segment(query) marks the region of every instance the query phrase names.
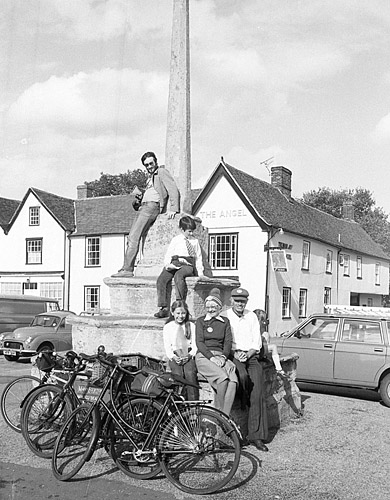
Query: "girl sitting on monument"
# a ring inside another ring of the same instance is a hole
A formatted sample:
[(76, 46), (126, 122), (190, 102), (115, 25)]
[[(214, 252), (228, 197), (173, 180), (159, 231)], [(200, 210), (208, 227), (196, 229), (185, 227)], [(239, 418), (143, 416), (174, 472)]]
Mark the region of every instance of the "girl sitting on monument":
[[(184, 300), (177, 300), (172, 304), (169, 318), (163, 328), (163, 337), (166, 354), (169, 360), (169, 365), (171, 372), (185, 378), (193, 384), (198, 385), (196, 364), (194, 358), (196, 352), (195, 335), (195, 324), (190, 321), (190, 315), (187, 304)], [(188, 385), (186, 389), (188, 400), (199, 400), (199, 388)]]
[(196, 224), (193, 218), (189, 216), (182, 216), (179, 222), (179, 226), (181, 233), (172, 238), (165, 255), (164, 262), (164, 267), (157, 280), (157, 297), (159, 310), (153, 315), (157, 318), (161, 318), (168, 317), (169, 313), (168, 309), (170, 301), (172, 279), (174, 279), (176, 294), (176, 300), (185, 300), (187, 295), (187, 286), (184, 278), (191, 276), (203, 276), (204, 270), (201, 247), (198, 240), (193, 237), (193, 233), (196, 228)]

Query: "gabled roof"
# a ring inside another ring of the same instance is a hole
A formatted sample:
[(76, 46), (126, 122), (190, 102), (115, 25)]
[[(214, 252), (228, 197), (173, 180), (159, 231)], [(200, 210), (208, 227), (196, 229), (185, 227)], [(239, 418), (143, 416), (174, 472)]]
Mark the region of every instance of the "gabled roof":
[(335, 218), (335, 217), (292, 198), (288, 198), (275, 187), (270, 184), (233, 167), (221, 160), (193, 204), (193, 213), (197, 212), (219, 179), (224, 176), (241, 199), (249, 211), (263, 229), (280, 228), (284, 230), (304, 237), (321, 241), (335, 247), (351, 250), (355, 252), (388, 260), (390, 258), (377, 243), (375, 243), (359, 224), (353, 221)]
[(9, 227), (10, 229), (25, 203), (28, 197), (31, 193), (35, 195), (40, 202), (60, 225), (65, 230), (70, 231), (74, 231), (74, 200), (66, 198), (34, 188), (29, 188), (22, 201), (21, 201), (10, 222)]
[(20, 201), (11, 199), (0, 198), (0, 226), (5, 232), (7, 229), (11, 219), (20, 203)]
[(95, 197), (77, 200), (75, 202), (76, 231), (72, 234), (78, 236), (84, 235), (119, 234), (128, 234), (136, 214), (132, 206), (135, 197), (132, 195), (117, 195), (113, 196)]

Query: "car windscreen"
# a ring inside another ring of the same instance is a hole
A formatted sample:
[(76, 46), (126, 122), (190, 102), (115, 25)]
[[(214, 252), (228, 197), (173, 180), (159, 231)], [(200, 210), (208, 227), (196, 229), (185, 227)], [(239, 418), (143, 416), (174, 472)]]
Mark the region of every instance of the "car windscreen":
[(60, 321), (60, 317), (40, 315), (42, 316), (36, 316), (33, 321), (31, 325), (32, 326), (50, 327), (54, 327), (58, 325)]

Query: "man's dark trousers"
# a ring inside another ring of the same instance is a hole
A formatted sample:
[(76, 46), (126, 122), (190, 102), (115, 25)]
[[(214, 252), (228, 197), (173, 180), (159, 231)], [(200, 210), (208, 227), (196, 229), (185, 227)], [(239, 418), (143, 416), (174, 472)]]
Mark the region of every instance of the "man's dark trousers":
[(263, 367), (257, 355), (253, 355), (247, 362), (243, 363), (235, 358), (233, 360), (237, 368), (240, 384), (243, 390), (249, 390), (249, 397), (248, 434), (247, 439), (250, 441), (259, 439), (263, 441), (267, 441), (268, 435), (268, 430), (267, 409), (264, 394), (264, 374)]

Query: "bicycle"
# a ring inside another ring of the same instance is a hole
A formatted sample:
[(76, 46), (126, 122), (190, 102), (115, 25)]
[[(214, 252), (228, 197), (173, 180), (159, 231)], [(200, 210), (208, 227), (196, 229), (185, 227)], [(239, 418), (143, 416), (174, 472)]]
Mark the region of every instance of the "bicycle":
[[(188, 493), (205, 494), (217, 491), (229, 482), (238, 468), (241, 453), (240, 444), (241, 435), (235, 423), (226, 415), (201, 401), (192, 402), (184, 400), (177, 389), (189, 384), (186, 380), (170, 373), (153, 374), (146, 370), (128, 371), (115, 359), (100, 360), (112, 369), (109, 378), (96, 399), (91, 405), (81, 405), (72, 412), (59, 433), (54, 448), (52, 460), (52, 470), (57, 479), (65, 481), (74, 477), (91, 458), (98, 444), (108, 446), (111, 456), (119, 469), (134, 478), (145, 479), (153, 477), (162, 471), (175, 486)], [(163, 396), (159, 401), (155, 395), (140, 394), (117, 407), (112, 402), (112, 394), (108, 403), (104, 399), (118, 370), (130, 376), (135, 380), (137, 376), (154, 377), (160, 386)]]
[(66, 381), (54, 373), (55, 366), (45, 373), (41, 379), (33, 375), (26, 375), (18, 377), (7, 384), (2, 393), (0, 400), (0, 407), (2, 416), (9, 427), (16, 432), (21, 433), (21, 413), (22, 406), (30, 393), (36, 388), (47, 383), (53, 378), (60, 383), (65, 383)]

